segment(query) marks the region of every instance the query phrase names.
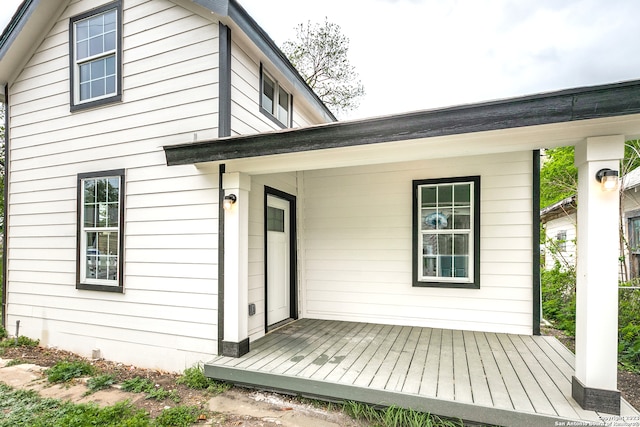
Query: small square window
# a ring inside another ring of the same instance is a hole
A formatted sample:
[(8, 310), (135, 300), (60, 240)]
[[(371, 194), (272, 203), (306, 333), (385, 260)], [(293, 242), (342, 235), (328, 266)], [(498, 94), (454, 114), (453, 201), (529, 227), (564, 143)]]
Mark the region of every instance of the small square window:
[(120, 41), (121, 26), (120, 21), (121, 2), (117, 1), (70, 19), (70, 49), (72, 58), (70, 74), (71, 78), (71, 111), (115, 101), (121, 99), (120, 79), (119, 75), (121, 50)]
[(292, 95), (288, 92), (273, 78), (263, 70), (261, 64), (260, 78), (261, 82), (260, 111), (281, 127), (291, 127)]

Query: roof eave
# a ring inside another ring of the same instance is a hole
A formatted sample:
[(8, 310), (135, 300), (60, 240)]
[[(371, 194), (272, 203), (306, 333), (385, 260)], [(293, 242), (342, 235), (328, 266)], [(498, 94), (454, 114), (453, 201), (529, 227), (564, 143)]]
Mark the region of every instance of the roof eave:
[(164, 147), (168, 165), (190, 164), (289, 153), (381, 143), (388, 142), (490, 131), (636, 114), (640, 114), (640, 80), (620, 83), (573, 89), (495, 101), (401, 114), (347, 122), (340, 122), (283, 131), (249, 135)]

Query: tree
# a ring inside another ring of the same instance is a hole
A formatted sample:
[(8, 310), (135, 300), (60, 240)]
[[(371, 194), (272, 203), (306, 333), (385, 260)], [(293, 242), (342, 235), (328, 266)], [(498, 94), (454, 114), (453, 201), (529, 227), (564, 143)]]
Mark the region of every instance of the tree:
[(296, 41), (286, 41), (283, 45), (282, 50), (316, 94), (335, 113), (350, 111), (358, 107), (360, 98), (365, 94), (364, 87), (359, 79), (354, 67), (350, 64), (347, 57), (349, 46), (349, 39), (341, 33), (341, 29), (339, 25), (329, 22), (325, 17), (325, 22), (321, 24), (308, 22), (304, 24), (299, 24), (296, 28)]
[(540, 203), (541, 207), (546, 207), (573, 195), (577, 193), (577, 187), (578, 171), (574, 164), (574, 146), (570, 146), (544, 150), (545, 158), (540, 173)]

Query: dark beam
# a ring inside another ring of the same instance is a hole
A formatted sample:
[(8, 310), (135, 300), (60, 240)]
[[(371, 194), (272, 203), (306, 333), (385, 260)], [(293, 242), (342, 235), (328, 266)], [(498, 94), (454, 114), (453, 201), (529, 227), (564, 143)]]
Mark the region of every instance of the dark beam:
[(245, 135), (187, 144), (164, 147), (168, 165), (178, 165), (271, 155), (364, 145), (413, 139), (455, 135), (539, 125), (570, 122), (580, 120), (611, 117), (640, 113), (640, 81), (628, 82), (568, 90), (496, 101), (440, 109), (415, 112), (355, 121), (331, 123), (325, 125), (252, 135)]

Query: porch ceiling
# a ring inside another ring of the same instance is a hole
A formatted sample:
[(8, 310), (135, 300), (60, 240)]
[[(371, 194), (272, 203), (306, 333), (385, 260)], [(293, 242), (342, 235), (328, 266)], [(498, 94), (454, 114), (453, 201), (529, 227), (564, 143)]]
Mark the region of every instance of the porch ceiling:
[(628, 82), (569, 90), (503, 100), (361, 120), (326, 124), (304, 128), (242, 136), (164, 147), (168, 165), (215, 163), (226, 162), (227, 170), (251, 173), (264, 173), (381, 163), (433, 158), (441, 158), (529, 150), (575, 144), (586, 137), (602, 135), (623, 134), (629, 139), (640, 135), (640, 81)]
[[(574, 372), (574, 356), (553, 337), (515, 335), (303, 319), (274, 332), (255, 342), (249, 353), (240, 358), (219, 357), (205, 365), (205, 374), (212, 378), (309, 396), (343, 400), (353, 400), (376, 405), (408, 407), (444, 416), (497, 425), (551, 425), (555, 422), (577, 421), (590, 425), (601, 421), (599, 413), (582, 409), (571, 397), (571, 378)], [(623, 400), (621, 416), (638, 418), (640, 414)]]

